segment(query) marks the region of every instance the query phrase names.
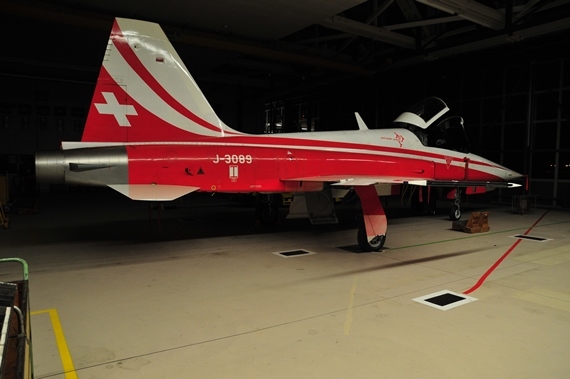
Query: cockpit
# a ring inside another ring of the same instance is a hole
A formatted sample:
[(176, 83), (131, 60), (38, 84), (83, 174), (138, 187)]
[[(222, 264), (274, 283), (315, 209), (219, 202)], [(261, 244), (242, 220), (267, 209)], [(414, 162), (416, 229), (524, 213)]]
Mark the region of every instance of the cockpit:
[(441, 117), (449, 111), (447, 104), (437, 97), (429, 97), (414, 105), (395, 119), (393, 123), (394, 127), (407, 129), (414, 133), (422, 144), (425, 146), (450, 150), (468, 153), (470, 149), (467, 137), (464, 129), (463, 118), (459, 116), (454, 116), (443, 118)]

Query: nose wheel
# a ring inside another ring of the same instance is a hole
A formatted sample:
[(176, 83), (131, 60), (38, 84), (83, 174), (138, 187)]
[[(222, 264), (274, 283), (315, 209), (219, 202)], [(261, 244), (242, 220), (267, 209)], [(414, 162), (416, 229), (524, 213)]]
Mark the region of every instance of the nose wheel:
[(460, 219), (461, 217), (461, 210), (459, 205), (457, 204), (453, 204), (450, 209), (449, 216), (450, 220), (452, 221), (456, 221)]
[(455, 191), (455, 195), (454, 202), (450, 208), (449, 217), (451, 221), (456, 221), (460, 219), (461, 217), (461, 210), (460, 206), (461, 196), (461, 191), (458, 187)]

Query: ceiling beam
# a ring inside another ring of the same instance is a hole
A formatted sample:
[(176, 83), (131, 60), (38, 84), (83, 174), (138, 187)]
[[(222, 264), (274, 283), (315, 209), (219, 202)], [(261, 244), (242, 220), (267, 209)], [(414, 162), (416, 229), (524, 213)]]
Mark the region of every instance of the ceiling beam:
[[(409, 22), (413, 22), (418, 21), (423, 19), (422, 15), (419, 10), (416, 4), (413, 0), (397, 0), (397, 4), (405, 18)], [(421, 34), (424, 36), (429, 36), (432, 34), (429, 28), (425, 25), (421, 25)]]
[(342, 17), (338, 16), (332, 16), (318, 23), (320, 25), (332, 29), (353, 34), (374, 40), (385, 42), (394, 45), (414, 50), (416, 49), (416, 43), (414, 38), (401, 34), (390, 31), (386, 29), (369, 25)]
[[(274, 60), (282, 63), (285, 62), (308, 66), (318, 67), (330, 70), (362, 75), (368, 75), (374, 73), (356, 64), (313, 55), (305, 54), (293, 51), (283, 50), (273, 48), (240, 40), (222, 38), (213, 35), (186, 33), (163, 25), (163, 28), (172, 41), (184, 43), (189, 45), (209, 48), (238, 53), (261, 58)], [(112, 24), (113, 17), (99, 15), (75, 14), (52, 8), (32, 6), (14, 2), (7, 2), (2, 5), (2, 11), (23, 16), (69, 25), (76, 27), (110, 31)], [(170, 31), (174, 32), (177, 38), (172, 38)]]
[(382, 27), (387, 30), (394, 30), (412, 28), (420, 26), (433, 25), (446, 23), (451, 22), (463, 21), (462, 17), (456, 16), (447, 16), (449, 17), (444, 17), (433, 19), (427, 19), (416, 21), (408, 22), (400, 24), (396, 24), (388, 25)]
[(431, 51), (427, 54), (418, 55), (397, 61), (378, 70), (383, 71), (395, 68), (403, 67), (427, 61), (432, 61), (437, 59), (474, 51), (481, 49), (491, 48), (503, 45), (515, 43), (530, 38), (538, 37), (563, 30), (570, 29), (570, 18), (567, 17), (556, 21), (527, 28), (518, 30), (511, 35), (504, 33), (491, 37), (451, 47)]
[(484, 5), (472, 0), (415, 0), (421, 3), (448, 13), (459, 16), (465, 19), (485, 27), (497, 30), (503, 29), (505, 24), (505, 15), (501, 11)]

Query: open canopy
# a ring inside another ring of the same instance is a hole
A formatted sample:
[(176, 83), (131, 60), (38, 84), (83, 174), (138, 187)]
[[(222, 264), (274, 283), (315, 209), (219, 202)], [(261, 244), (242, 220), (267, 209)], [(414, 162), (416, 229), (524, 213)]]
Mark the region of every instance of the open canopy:
[(463, 118), (459, 116), (454, 116), (442, 118), (449, 110), (444, 101), (436, 97), (430, 97), (417, 103), (404, 112), (394, 120), (394, 126), (408, 129), (416, 135), (423, 145), (431, 147), (440, 148), (468, 153), (470, 149), (468, 140), (464, 130)]

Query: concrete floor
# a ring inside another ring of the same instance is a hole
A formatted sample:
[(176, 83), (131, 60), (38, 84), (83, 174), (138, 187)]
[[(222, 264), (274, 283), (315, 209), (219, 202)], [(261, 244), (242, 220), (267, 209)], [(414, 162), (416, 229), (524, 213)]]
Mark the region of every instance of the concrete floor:
[[(570, 212), (536, 209), (526, 215), (512, 214), (510, 207), (487, 206), (470, 203), (463, 210), (491, 210), (489, 233), (469, 234), (452, 230), (445, 211), (433, 217), (416, 217), (396, 207), (386, 207), (389, 218), (388, 238), (383, 253), (355, 254), (339, 247), (354, 246), (356, 235), (353, 209), (341, 210), (342, 223), (331, 226), (311, 226), (307, 220), (288, 220), (274, 228), (256, 227), (252, 208), (223, 197), (190, 196), (177, 203), (177, 208), (161, 210), (161, 223), (150, 222), (147, 204), (133, 202), (109, 190), (42, 195), (37, 214), (23, 215), (12, 212), (10, 230), (0, 230), (1, 255), (25, 258), (30, 266), (33, 345), (36, 378), (434, 378), (570, 378)], [(473, 301), (445, 311), (412, 300), (444, 290), (460, 294), (472, 288)], [(303, 249), (316, 254), (285, 258), (274, 252)], [(511, 252), (478, 288), (473, 288), (482, 277), (507, 252)], [(550, 239), (541, 243), (512, 237), (524, 233)], [(12, 270), (0, 267), (0, 280), (8, 280)]]

